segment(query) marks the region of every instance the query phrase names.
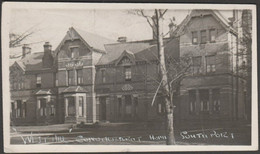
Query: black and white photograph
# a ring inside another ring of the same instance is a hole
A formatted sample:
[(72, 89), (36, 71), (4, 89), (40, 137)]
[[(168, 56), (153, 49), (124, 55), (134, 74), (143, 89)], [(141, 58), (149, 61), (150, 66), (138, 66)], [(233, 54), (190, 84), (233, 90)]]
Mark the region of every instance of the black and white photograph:
[(256, 6), (252, 5), (225, 4), (167, 4), (87, 3), (52, 3), (11, 2), (2, 4), (2, 63), (4, 146), (4, 151), (9, 153), (16, 152), (98, 152), (153, 151), (222, 151), (226, 149), (233, 150), (258, 150), (258, 108), (257, 91)]

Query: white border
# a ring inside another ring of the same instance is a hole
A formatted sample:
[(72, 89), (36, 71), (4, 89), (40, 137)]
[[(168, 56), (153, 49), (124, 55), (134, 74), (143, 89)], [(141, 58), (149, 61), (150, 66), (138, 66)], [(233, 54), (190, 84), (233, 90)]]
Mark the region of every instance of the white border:
[[(3, 100), (3, 113), (4, 135), (4, 152), (24, 152), (22, 153), (30, 152), (112, 152), (145, 151), (233, 151), (258, 150), (258, 114), (257, 72), (257, 40), (256, 36), (257, 32), (256, 25), (256, 5), (246, 5), (224, 4), (134, 4), (124, 3), (126, 4), (112, 3), (107, 4), (105, 3), (62, 3), (16, 2), (5, 2), (2, 6), (2, 72), (3, 94), (2, 92)], [(205, 146), (195, 146), (189, 145), (184, 146), (178, 145), (174, 146), (150, 145), (106, 145), (108, 146), (100, 145), (28, 145), (10, 145), (10, 121), (9, 117), (10, 103), (9, 80), (9, 55), (8, 38), (10, 15), (10, 10), (20, 8), (27, 9), (55, 9), (59, 8), (64, 9), (128, 9), (138, 8), (152, 9), (156, 8), (163, 8), (179, 10), (190, 9), (218, 9), (222, 10), (239, 9), (252, 9), (253, 24), (252, 35), (253, 39), (252, 46), (252, 72), (254, 72), (252, 75), (252, 146), (213, 146), (209, 145)]]

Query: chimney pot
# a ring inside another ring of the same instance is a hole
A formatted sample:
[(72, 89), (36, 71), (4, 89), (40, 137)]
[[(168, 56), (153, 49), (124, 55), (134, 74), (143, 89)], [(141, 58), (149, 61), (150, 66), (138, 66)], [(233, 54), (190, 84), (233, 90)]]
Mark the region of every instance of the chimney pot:
[(49, 51), (53, 50), (52, 49), (52, 45), (48, 42), (45, 42), (44, 47), (44, 52)]
[(127, 37), (118, 37), (118, 40), (116, 41), (121, 42), (127, 42)]

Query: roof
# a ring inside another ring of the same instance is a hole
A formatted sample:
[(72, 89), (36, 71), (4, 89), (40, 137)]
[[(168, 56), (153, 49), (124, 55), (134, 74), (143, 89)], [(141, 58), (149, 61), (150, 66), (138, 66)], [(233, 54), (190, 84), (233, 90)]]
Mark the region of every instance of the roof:
[(181, 33), (184, 29), (186, 24), (187, 25), (188, 24), (191, 19), (191, 18), (201, 16), (201, 14), (206, 15), (210, 15), (210, 14), (214, 16), (217, 20), (218, 19), (223, 26), (225, 28), (234, 32), (235, 34), (236, 32), (236, 31), (229, 23), (228, 19), (227, 19), (217, 10), (192, 10), (191, 13), (186, 16), (186, 17), (176, 29), (173, 33), (177, 35), (181, 35)]
[[(158, 60), (158, 50), (157, 43), (156, 45), (152, 45), (152, 46), (139, 52), (135, 54), (136, 59), (134, 60), (139, 61), (145, 61)], [(176, 38), (171, 40), (165, 44), (164, 51), (166, 56), (171, 56), (178, 57), (179, 55), (179, 40)]]
[(86, 90), (80, 86), (71, 86), (62, 91), (62, 93), (84, 93), (88, 91)]
[(111, 40), (93, 33), (87, 32), (83, 30), (77, 28), (71, 27), (68, 31), (67, 33), (61, 42), (58, 46), (55, 51), (56, 54), (59, 50), (59, 49), (63, 44), (66, 40), (77, 39), (79, 38), (80, 39), (89, 47), (94, 51), (103, 52), (105, 52), (105, 49), (104, 44), (108, 44), (115, 43), (115, 41)]
[(38, 91), (37, 90), (36, 95), (50, 95), (54, 93), (49, 89), (42, 89)]
[(15, 62), (16, 63), (25, 71), (29, 71), (40, 70), (42, 69), (42, 58), (44, 53), (42, 52), (37, 52), (35, 53), (27, 54), (25, 57)]
[[(121, 55), (124, 51), (127, 51), (133, 53), (131, 54), (135, 54), (137, 53), (153, 46), (156, 44), (156, 40), (151, 39), (149, 40), (136, 41), (128, 42), (122, 42), (111, 44), (105, 44), (105, 48), (107, 52), (106, 54), (102, 55), (102, 56), (97, 64), (98, 65), (104, 65), (114, 63)], [(164, 38), (164, 42), (166, 42), (170, 39), (168, 38)]]

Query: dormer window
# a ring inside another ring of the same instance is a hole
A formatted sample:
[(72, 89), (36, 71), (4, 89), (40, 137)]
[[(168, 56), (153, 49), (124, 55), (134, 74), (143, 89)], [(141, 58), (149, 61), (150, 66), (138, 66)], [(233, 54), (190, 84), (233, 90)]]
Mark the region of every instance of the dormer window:
[(71, 54), (71, 58), (78, 58), (79, 56), (79, 48), (77, 47), (72, 47), (70, 48)]

